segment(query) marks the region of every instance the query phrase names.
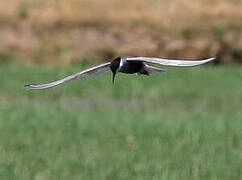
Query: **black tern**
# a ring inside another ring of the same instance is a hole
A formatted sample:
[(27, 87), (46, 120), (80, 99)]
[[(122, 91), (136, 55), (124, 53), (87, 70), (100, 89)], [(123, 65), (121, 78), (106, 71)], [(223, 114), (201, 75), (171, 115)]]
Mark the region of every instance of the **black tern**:
[(122, 56), (115, 58), (113, 61), (102, 64), (82, 71), (59, 80), (52, 82), (44, 84), (33, 84), (25, 85), (26, 88), (33, 89), (44, 89), (53, 87), (74, 79), (81, 79), (87, 77), (98, 75), (99, 75), (110, 70), (112, 71), (113, 75), (112, 82), (114, 83), (116, 73), (120, 72), (123, 73), (132, 74), (145, 75), (149, 75), (154, 74), (160, 72), (164, 72), (165, 70), (155, 67), (148, 65), (149, 64), (153, 64), (165, 66), (186, 67), (196, 66), (204, 64), (212, 61), (215, 59), (214, 57), (202, 60), (179, 60), (165, 59), (154, 57), (137, 57), (126, 56)]

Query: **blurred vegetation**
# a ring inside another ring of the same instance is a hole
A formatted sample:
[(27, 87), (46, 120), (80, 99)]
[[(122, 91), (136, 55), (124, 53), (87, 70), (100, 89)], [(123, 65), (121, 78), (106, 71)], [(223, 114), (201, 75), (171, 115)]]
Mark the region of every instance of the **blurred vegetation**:
[[(111, 0), (9, 0), (0, 2), (0, 174), (0, 179), (160, 179), (241, 179), (242, 156), (241, 152), (242, 144), (241, 104), (242, 100), (241, 69), (232, 63), (242, 63), (242, 0), (198, 0), (194, 1), (182, 0)], [(99, 61), (105, 61), (119, 55), (139, 55), (175, 58), (203, 58), (216, 55), (218, 59), (217, 63), (230, 63), (230, 65), (216, 67), (207, 65), (193, 68), (168, 68), (168, 72), (153, 76), (137, 76), (118, 74), (115, 85), (111, 83), (110, 72), (96, 78), (72, 81), (57, 88), (40, 91), (31, 91), (23, 88), (23, 84), (48, 82), (79, 71)]]
[(46, 82), (64, 77), (85, 68), (83, 65), (63, 66), (47, 65), (40, 66), (13, 63), (1, 63), (0, 71), (0, 179), (42, 179), (46, 180), (61, 179), (161, 179), (194, 179), (241, 179), (242, 153), (242, 131), (241, 116), (242, 88), (241, 84), (242, 72), (240, 68), (232, 66), (181, 68), (170, 68), (167, 72), (152, 76), (141, 76), (118, 74), (115, 86), (111, 82), (111, 74), (107, 73), (99, 77), (81, 80), (76, 80), (55, 88), (41, 91), (31, 91), (23, 88), (23, 84)]
[(118, 55), (145, 55), (175, 58), (203, 58), (216, 55), (221, 63), (236, 62), (241, 63), (242, 55), (242, 0), (199, 0), (195, 1), (179, 0), (132, 0), (128, 1), (118, 0), (50, 0), (9, 0), (0, 2), (0, 52), (6, 54), (33, 62), (42, 63), (65, 63), (78, 62), (87, 59), (92, 59), (95, 61), (103, 61)]

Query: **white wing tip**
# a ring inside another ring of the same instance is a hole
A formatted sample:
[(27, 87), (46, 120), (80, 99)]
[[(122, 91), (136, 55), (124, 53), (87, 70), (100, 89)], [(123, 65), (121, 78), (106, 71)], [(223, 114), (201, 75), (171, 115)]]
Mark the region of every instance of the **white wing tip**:
[(212, 61), (216, 59), (216, 57), (212, 57), (205, 60), (209, 61), (207, 62)]
[(29, 85), (24, 85), (25, 88), (32, 89), (38, 89), (38, 87), (34, 84), (27, 84)]
[(44, 84), (43, 85), (31, 84), (27, 84), (29, 85), (24, 85), (24, 87), (30, 89), (34, 90), (45, 89), (52, 87), (54, 86), (48, 86)]
[(209, 58), (205, 59), (200, 61), (203, 61), (205, 63), (206, 63), (216, 60), (216, 57), (210, 57), (212, 58)]
[(29, 85), (24, 85), (25, 88), (30, 88), (34, 85), (31, 84), (27, 84)]

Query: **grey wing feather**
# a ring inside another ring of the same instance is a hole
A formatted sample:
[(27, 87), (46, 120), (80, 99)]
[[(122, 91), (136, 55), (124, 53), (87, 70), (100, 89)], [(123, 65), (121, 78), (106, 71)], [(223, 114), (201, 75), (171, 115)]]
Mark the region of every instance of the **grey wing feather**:
[(204, 64), (214, 60), (216, 59), (214, 57), (202, 60), (179, 60), (165, 59), (154, 57), (127, 57), (126, 60), (129, 61), (140, 61), (144, 62), (157, 64), (167, 66), (187, 67), (196, 66)]
[(33, 84), (25, 85), (26, 88), (33, 89), (44, 89), (53, 87), (61, 84), (74, 79), (81, 79), (87, 77), (98, 75), (108, 71), (110, 66), (110, 62), (106, 63), (93, 67), (77, 73), (66, 77), (62, 79), (49, 83), (43, 84)]
[(155, 67), (147, 65), (146, 63), (144, 69), (148, 74), (149, 75), (161, 72), (165, 72), (165, 70), (160, 68)]

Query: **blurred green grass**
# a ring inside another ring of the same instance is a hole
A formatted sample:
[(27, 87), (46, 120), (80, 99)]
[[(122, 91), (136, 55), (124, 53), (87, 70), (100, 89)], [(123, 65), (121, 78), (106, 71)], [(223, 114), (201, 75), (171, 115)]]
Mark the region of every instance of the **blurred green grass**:
[(111, 77), (109, 73), (90, 79), (76, 80), (55, 88), (41, 91), (32, 91), (24, 89), (23, 85), (30, 83), (40, 83), (58, 79), (86, 68), (79, 64), (68, 66), (36, 66), (12, 62), (0, 64), (0, 179), (237, 179), (241, 179), (242, 155), (241, 151), (242, 125), (241, 120), (242, 88), (241, 83), (242, 73), (241, 68), (234, 66), (223, 66), (215, 67), (207, 66), (181, 69), (177, 68), (169, 68), (167, 72), (154, 76), (146, 77), (118, 74), (115, 86), (111, 82)]

